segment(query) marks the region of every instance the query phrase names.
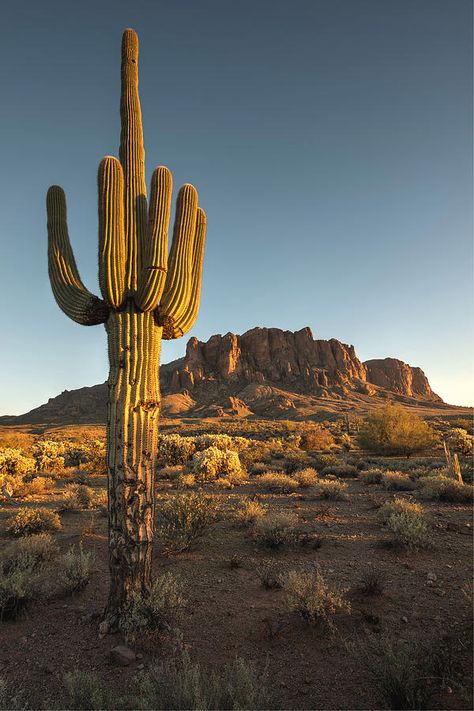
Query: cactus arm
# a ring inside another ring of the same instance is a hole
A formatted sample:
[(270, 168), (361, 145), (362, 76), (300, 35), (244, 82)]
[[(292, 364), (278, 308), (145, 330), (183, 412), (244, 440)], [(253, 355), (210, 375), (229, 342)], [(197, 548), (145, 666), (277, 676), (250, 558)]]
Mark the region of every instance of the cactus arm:
[(130, 295), (136, 291), (138, 278), (141, 268), (140, 258), (145, 244), (147, 217), (145, 173), (145, 158), (140, 101), (138, 91), (138, 60), (139, 46), (137, 34), (130, 28), (123, 33), (122, 48), (121, 95), (120, 110), (121, 118), (120, 161), (124, 170), (125, 186), (124, 217), (125, 221), (125, 236), (127, 248), (126, 261), (126, 285)]
[(191, 268), (191, 287), (186, 308), (181, 315), (176, 318), (173, 323), (168, 322), (163, 329), (163, 338), (167, 340), (178, 338), (182, 336), (190, 330), (194, 324), (199, 310), (202, 276), (204, 249), (206, 234), (206, 213), (198, 207)]
[(53, 293), (56, 301), (61, 310), (74, 321), (82, 325), (94, 325), (106, 322), (109, 310), (105, 303), (86, 289), (81, 281), (68, 235), (66, 203), (64, 191), (59, 186), (51, 186), (47, 194), (48, 240), (48, 263), (49, 275)]
[(135, 296), (135, 303), (143, 311), (151, 311), (156, 308), (162, 295), (166, 280), (168, 243), (168, 228), (170, 217), (172, 186), (172, 175), (166, 167), (160, 166), (153, 172), (150, 196), (148, 242), (137, 294)]
[(125, 239), (123, 223), (124, 195), (124, 179), (122, 166), (116, 158), (106, 156), (100, 164), (98, 174), (99, 210), (99, 282), (102, 295), (107, 304), (114, 309), (119, 309), (125, 299)]
[(184, 184), (178, 194), (172, 244), (168, 260), (168, 270), (163, 295), (157, 311), (158, 315), (158, 323), (162, 325), (174, 323), (183, 315), (187, 307), (191, 285), (191, 270), (194, 238), (196, 230), (196, 221), (198, 205), (198, 193), (192, 185)]

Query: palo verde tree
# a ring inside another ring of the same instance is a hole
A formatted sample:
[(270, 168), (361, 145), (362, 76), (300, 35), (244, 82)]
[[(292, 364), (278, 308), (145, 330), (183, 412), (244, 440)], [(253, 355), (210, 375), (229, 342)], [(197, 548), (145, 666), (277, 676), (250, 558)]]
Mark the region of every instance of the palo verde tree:
[(99, 282), (102, 299), (90, 293), (81, 281), (68, 236), (65, 194), (59, 186), (51, 186), (47, 195), (49, 277), (56, 301), (65, 314), (80, 325), (104, 324), (107, 332), (110, 369), (108, 385), (107, 454), (109, 505), (109, 552), (111, 580), (109, 598), (102, 626), (103, 632), (116, 629), (131, 593), (147, 594), (151, 586), (152, 549), (154, 526), (154, 475), (157, 453), (157, 428), (160, 405), (159, 368), (161, 340), (181, 337), (192, 327), (198, 313), (206, 226), (206, 215), (198, 205), (198, 195), (193, 185), (185, 184), (178, 193), (171, 250), (168, 256), (168, 228), (170, 217), (172, 178), (167, 168), (160, 166), (153, 173), (148, 208), (144, 170), (145, 157), (138, 87), (138, 36), (128, 28), (123, 34), (121, 78), (121, 131), (119, 159), (107, 155), (100, 164), (98, 174), (99, 250)]

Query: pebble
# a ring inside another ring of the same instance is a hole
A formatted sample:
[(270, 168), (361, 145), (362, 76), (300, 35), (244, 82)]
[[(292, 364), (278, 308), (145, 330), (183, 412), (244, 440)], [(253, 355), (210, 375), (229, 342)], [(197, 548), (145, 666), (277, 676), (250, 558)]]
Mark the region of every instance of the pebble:
[(408, 618), (406, 616), (402, 616), (401, 619), (402, 622), (406, 624), (408, 623)]
[(431, 581), (433, 582), (437, 580), (437, 575), (433, 572), (428, 572), (427, 575), (427, 581)]
[(115, 662), (122, 666), (128, 666), (136, 660), (136, 656), (134, 652), (130, 649), (124, 645), (118, 645), (110, 650), (110, 655)]

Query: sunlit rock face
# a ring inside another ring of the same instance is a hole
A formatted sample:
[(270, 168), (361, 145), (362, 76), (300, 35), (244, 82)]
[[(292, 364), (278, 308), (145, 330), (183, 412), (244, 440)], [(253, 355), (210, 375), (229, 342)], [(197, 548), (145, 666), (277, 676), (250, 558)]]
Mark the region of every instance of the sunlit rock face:
[(424, 400), (436, 402), (442, 402), (441, 398), (433, 392), (426, 376), (422, 370), (418, 367), (412, 367), (402, 361), (392, 358), (368, 360), (364, 362), (367, 374), (367, 380), (376, 385), (387, 390), (419, 400)]
[(412, 398), (429, 401), (440, 401), (439, 397), (433, 393), (423, 372), (395, 359), (373, 360), (362, 363), (357, 356), (354, 348), (335, 339), (325, 340), (315, 340), (309, 326), (295, 332), (272, 328), (254, 328), (239, 336), (230, 332), (224, 335), (214, 335), (205, 343), (192, 338), (188, 341), (186, 353), (181, 365), (170, 374), (167, 384), (169, 392), (176, 392), (205, 383), (228, 384), (268, 383), (325, 396), (333, 392), (338, 396), (353, 389), (369, 395), (375, 393), (375, 385), (392, 392)]

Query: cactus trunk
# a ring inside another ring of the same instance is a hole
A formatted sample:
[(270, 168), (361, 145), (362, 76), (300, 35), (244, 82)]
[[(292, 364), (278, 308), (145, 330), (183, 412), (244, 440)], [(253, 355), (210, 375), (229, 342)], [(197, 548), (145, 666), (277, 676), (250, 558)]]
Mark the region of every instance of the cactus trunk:
[(108, 389), (107, 463), (109, 474), (109, 541), (111, 584), (106, 617), (110, 627), (115, 627), (121, 611), (131, 591), (147, 593), (151, 582), (152, 552), (154, 521), (154, 473), (156, 465), (157, 431), (160, 403), (158, 362), (160, 355), (162, 328), (155, 324), (153, 312), (141, 312), (130, 301), (124, 310), (111, 312), (106, 325), (110, 366)]
[(51, 186), (47, 196), (49, 273), (54, 296), (59, 306), (71, 319), (83, 325), (106, 324), (110, 366), (107, 437), (107, 461), (109, 477), (109, 544), (111, 580), (109, 598), (101, 630), (105, 632), (119, 628), (121, 614), (132, 592), (148, 595), (151, 583), (154, 504), (154, 473), (156, 465), (157, 429), (160, 403), (159, 372), (161, 339), (180, 338), (191, 328), (197, 316), (199, 307), (207, 214), (198, 206), (198, 195), (193, 185), (185, 184), (178, 193), (171, 249), (168, 256), (168, 236), (173, 178), (166, 167), (158, 166), (152, 175), (149, 207), (146, 196), (143, 135), (138, 88), (138, 37), (132, 29), (126, 29), (122, 42), (122, 71), (120, 160), (107, 155), (100, 163), (98, 175), (99, 210), (99, 282), (102, 299), (89, 292), (81, 281), (68, 236), (65, 194), (59, 186)]

